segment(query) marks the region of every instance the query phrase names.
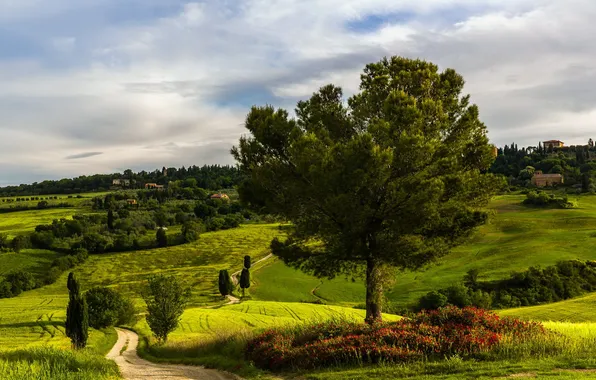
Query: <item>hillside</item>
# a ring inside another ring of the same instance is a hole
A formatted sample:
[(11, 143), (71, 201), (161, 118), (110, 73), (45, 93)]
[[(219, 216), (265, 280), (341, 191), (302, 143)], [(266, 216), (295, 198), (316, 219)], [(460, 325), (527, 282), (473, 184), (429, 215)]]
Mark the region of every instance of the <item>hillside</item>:
[[(219, 231), (202, 233), (197, 241), (177, 246), (90, 255), (88, 260), (74, 269), (84, 290), (97, 286), (109, 286), (133, 298), (138, 307), (145, 306), (139, 295), (140, 285), (153, 274), (173, 274), (193, 289), (190, 303), (182, 316), (181, 323), (164, 346), (146, 345), (147, 341), (152, 342), (151, 333), (144, 319), (132, 326), (143, 339), (140, 353), (151, 360), (200, 364), (237, 371), (249, 378), (269, 376), (244, 362), (237, 348), (246, 337), (273, 326), (288, 326), (331, 318), (341, 320), (363, 320), (364, 311), (352, 307), (363, 303), (365, 293), (361, 281), (348, 279), (321, 280), (287, 267), (275, 258), (256, 265), (252, 270), (251, 300), (227, 306), (217, 292), (217, 274), (220, 269), (240, 270), (244, 255), (250, 255), (254, 262), (268, 254), (271, 238), (284, 235), (278, 224), (256, 223)], [(406, 305), (425, 292), (459, 282), (468, 269), (480, 268), (482, 280), (507, 277), (511, 271), (523, 270), (532, 265), (549, 265), (564, 259), (594, 259), (590, 243), (596, 234), (596, 197), (584, 196), (577, 198), (578, 208), (567, 210), (529, 208), (521, 205), (522, 195), (500, 196), (491, 203), (494, 214), (489, 224), (480, 228), (471, 240), (425, 271), (400, 274), (387, 296), (394, 305)], [(0, 300), (0, 362), (16, 349), (67, 349), (70, 343), (63, 333), (67, 295), (65, 271), (56, 283), (23, 293), (18, 297)], [(415, 377), (423, 373), (429, 378), (481, 377), (489, 373), (512, 374), (528, 371), (551, 373), (553, 369), (566, 367), (562, 358), (553, 361), (529, 360), (500, 361), (493, 365), (483, 361), (473, 368), (462, 363), (450, 363), (453, 377), (445, 376), (447, 362), (385, 367), (381, 370), (369, 367), (308, 373), (305, 378), (358, 378)], [(590, 295), (554, 304), (499, 311), (501, 315), (546, 321), (596, 322), (593, 306), (596, 295)], [(18, 268), (35, 273), (43, 273), (54, 259), (62, 255), (51, 251), (28, 249), (18, 253), (4, 253), (2, 274)], [(91, 331), (87, 357), (77, 354), (76, 358), (83, 367), (88, 360), (98, 360), (113, 343), (115, 338), (112, 330)], [(582, 347), (595, 325), (591, 324), (547, 324), (548, 328), (567, 334), (577, 347)], [(29, 227), (22, 231), (32, 231), (35, 218), (49, 210), (8, 212), (15, 224), (18, 214)], [(562, 378), (578, 378), (577, 372), (561, 373)], [(400, 318), (386, 313), (384, 320), (389, 321)], [(577, 348), (579, 357), (586, 354), (587, 348)], [(180, 226), (172, 226), (168, 232), (179, 233)], [(93, 212), (88, 206), (82, 206), (82, 212)], [(581, 359), (585, 366), (594, 366), (586, 359)], [(304, 302), (322, 302), (328, 305), (318, 305)], [(114, 368), (107, 366), (108, 374)]]
[[(574, 209), (545, 209), (525, 207), (521, 203), (525, 195), (508, 195), (496, 197), (489, 206), (495, 212), (489, 223), (478, 230), (468, 243), (454, 249), (451, 253), (423, 271), (399, 274), (394, 285), (386, 294), (389, 301), (400, 306), (412, 304), (425, 293), (460, 282), (469, 269), (479, 269), (481, 280), (501, 279), (509, 276), (511, 272), (524, 270), (531, 266), (549, 266), (561, 260), (579, 259), (584, 260), (596, 259), (592, 244), (596, 236), (596, 196), (582, 196), (577, 198), (578, 207)], [(364, 287), (359, 279), (355, 282), (341, 278), (320, 280), (286, 267), (282, 262), (277, 261), (256, 271), (254, 275), (255, 287), (251, 291), (254, 296), (263, 300), (283, 300), (289, 298), (295, 301), (313, 299), (313, 295), (329, 302), (354, 305), (363, 302)]]

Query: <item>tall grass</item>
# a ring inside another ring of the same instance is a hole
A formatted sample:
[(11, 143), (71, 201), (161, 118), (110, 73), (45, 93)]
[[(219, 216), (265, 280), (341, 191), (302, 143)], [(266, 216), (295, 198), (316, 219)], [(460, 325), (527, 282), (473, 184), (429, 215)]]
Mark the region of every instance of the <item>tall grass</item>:
[(21, 350), (5, 352), (0, 352), (0, 380), (37, 380), (41, 379), (64, 380), (89, 380), (120, 379), (119, 372), (116, 363), (99, 356), (94, 352), (86, 350), (78, 352), (45, 347), (26, 350)]

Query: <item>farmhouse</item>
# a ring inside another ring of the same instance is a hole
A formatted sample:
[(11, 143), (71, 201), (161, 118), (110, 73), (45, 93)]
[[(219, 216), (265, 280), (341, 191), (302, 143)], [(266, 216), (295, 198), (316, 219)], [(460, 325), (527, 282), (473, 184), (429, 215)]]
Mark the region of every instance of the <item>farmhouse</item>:
[(211, 195), (210, 199), (216, 199), (229, 200), (229, 196), (226, 194), (220, 193), (215, 194)]
[(137, 205), (137, 200), (135, 199), (127, 199), (127, 203), (130, 205)]
[(538, 187), (551, 186), (556, 184), (560, 184), (564, 183), (562, 174), (544, 174), (540, 171), (537, 171), (534, 175), (531, 180), (532, 184)]
[(155, 183), (146, 183), (145, 185), (145, 189), (151, 189), (164, 190), (164, 186), (163, 185), (159, 185)]
[(565, 143), (559, 140), (547, 140), (549, 141), (544, 141), (543, 144), (544, 148), (556, 148), (563, 147)]
[(113, 179), (112, 184), (114, 186), (130, 186), (130, 179)]

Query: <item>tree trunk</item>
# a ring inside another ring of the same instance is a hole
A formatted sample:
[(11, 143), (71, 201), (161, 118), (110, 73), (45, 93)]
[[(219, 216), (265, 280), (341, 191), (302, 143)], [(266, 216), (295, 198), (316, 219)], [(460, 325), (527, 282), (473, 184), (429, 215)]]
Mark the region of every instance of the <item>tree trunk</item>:
[(378, 262), (372, 259), (367, 259), (366, 284), (366, 315), (365, 322), (370, 324), (382, 321), (382, 307), (381, 303), (383, 291), (381, 280), (381, 273)]

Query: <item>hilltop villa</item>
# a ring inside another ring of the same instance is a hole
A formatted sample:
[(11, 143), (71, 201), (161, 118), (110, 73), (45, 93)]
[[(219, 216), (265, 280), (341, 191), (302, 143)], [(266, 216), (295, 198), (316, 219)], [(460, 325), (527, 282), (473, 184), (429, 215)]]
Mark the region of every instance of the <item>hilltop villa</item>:
[(531, 180), (532, 184), (538, 187), (551, 186), (557, 184), (561, 184), (564, 182), (562, 174), (544, 174), (540, 171), (536, 171), (534, 175)]
[(564, 142), (559, 140), (550, 140), (546, 141), (543, 141), (543, 144), (544, 148), (559, 148), (564, 146)]

